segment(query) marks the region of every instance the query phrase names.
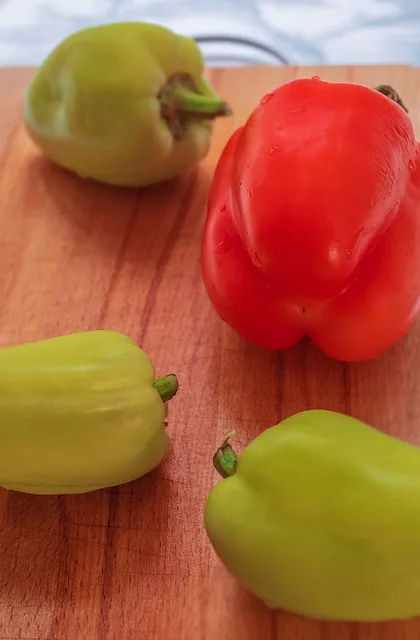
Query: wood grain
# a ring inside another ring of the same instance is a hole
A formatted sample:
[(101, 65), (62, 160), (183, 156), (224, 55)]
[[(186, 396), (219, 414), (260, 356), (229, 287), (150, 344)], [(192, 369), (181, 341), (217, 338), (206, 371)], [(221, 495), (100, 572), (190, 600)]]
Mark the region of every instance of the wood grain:
[(196, 172), (168, 185), (144, 191), (113, 189), (81, 181), (41, 159), (22, 130), (21, 93), (33, 71), (29, 69), (0, 70), (0, 346), (82, 330), (107, 327), (127, 333), (149, 353), (160, 375), (173, 370), (179, 375), (182, 390), (171, 405), (169, 429), (173, 445), (169, 459), (159, 469), (139, 481), (118, 488), (75, 497), (37, 497), (0, 492), (0, 640), (352, 640), (419, 640), (420, 621), (383, 625), (325, 624), (271, 611), (241, 589), (218, 562), (206, 538), (203, 526), (203, 504), (215, 478), (211, 461), (215, 448), (228, 429), (235, 428), (238, 450), (264, 428), (297, 411), (310, 408), (326, 408), (348, 412), (402, 438), (420, 444), (420, 327), (416, 327), (403, 342), (372, 363), (348, 366), (329, 360), (307, 342), (280, 354), (262, 352), (250, 347), (223, 325), (211, 309), (201, 283), (199, 256), (207, 193), (217, 158), (232, 130), (242, 123), (263, 93), (284, 80), (308, 74), (369, 84), (390, 83), (402, 94), (420, 134), (420, 72), (408, 67), (281, 68), (212, 70), (208, 77), (232, 105), (236, 115), (217, 124), (211, 153)]

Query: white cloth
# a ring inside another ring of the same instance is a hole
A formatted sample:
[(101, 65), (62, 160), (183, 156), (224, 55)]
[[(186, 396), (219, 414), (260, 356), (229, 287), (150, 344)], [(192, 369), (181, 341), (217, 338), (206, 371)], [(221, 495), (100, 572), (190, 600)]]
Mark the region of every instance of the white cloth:
[(208, 65), (229, 65), (254, 63), (277, 64), (282, 61), (297, 65), (310, 64), (370, 64), (393, 63), (420, 64), (420, 0), (0, 0), (0, 65), (38, 65), (54, 46), (70, 33), (86, 26), (117, 21), (142, 20), (164, 24), (181, 33), (198, 38)]

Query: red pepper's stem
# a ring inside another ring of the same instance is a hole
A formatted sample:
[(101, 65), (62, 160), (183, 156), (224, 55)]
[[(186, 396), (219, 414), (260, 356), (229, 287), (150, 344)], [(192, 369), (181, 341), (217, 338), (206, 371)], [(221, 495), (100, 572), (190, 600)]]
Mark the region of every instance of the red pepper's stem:
[(234, 475), (237, 469), (238, 457), (229, 443), (230, 438), (234, 432), (230, 432), (225, 438), (213, 457), (213, 464), (218, 473), (224, 478)]
[(178, 390), (179, 386), (177, 378), (175, 374), (170, 374), (161, 378), (160, 378), (154, 382), (154, 386), (158, 392), (161, 398), (163, 403), (165, 403), (172, 399), (176, 394)]
[(379, 85), (374, 87), (375, 90), (381, 93), (390, 99), (395, 102), (401, 107), (408, 113), (408, 110), (404, 104), (398, 93), (389, 85)]

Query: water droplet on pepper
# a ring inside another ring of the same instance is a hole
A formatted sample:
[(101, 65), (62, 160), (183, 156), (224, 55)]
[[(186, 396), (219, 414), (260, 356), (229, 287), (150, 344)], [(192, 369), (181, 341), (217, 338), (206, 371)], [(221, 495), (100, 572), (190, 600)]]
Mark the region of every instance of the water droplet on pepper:
[(287, 112), (291, 115), (299, 115), (305, 112), (306, 111), (306, 107), (302, 106), (298, 107), (290, 108)]
[(230, 250), (231, 246), (231, 242), (229, 238), (227, 237), (218, 242), (216, 245), (215, 249), (217, 253), (225, 253)]
[(251, 256), (252, 261), (255, 267), (260, 268), (261, 268), (262, 264), (262, 261), (260, 257), (256, 251), (254, 250), (253, 249)]
[(274, 95), (273, 92), (271, 92), (266, 94), (261, 98), (260, 103), (261, 106), (267, 103), (273, 96)]
[(416, 164), (414, 160), (412, 159), (410, 159), (408, 165), (410, 171), (413, 172), (416, 170)]

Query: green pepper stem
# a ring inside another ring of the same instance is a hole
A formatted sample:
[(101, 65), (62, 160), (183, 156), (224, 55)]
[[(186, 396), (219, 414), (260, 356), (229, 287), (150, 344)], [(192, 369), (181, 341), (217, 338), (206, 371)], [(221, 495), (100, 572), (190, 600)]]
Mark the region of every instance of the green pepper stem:
[(158, 392), (164, 404), (173, 398), (177, 392), (179, 387), (177, 377), (173, 373), (158, 379), (154, 382), (154, 386)]
[(395, 102), (401, 107), (408, 113), (408, 109), (407, 109), (398, 93), (389, 85), (378, 85), (374, 87), (375, 90), (384, 95), (390, 99)]
[(178, 73), (171, 77), (161, 89), (158, 98), (160, 102), (163, 117), (171, 124), (180, 120), (194, 117), (202, 119), (213, 119), (219, 116), (231, 115), (232, 111), (227, 103), (219, 97), (203, 79), (194, 79), (189, 73)]
[(182, 84), (174, 83), (165, 98), (164, 103), (174, 108), (179, 112), (187, 114), (193, 114), (205, 118), (211, 119), (220, 116), (231, 115), (232, 111), (226, 102), (216, 97), (202, 95), (193, 91)]
[(213, 458), (213, 464), (218, 473), (224, 478), (234, 475), (237, 469), (238, 457), (229, 442), (230, 437), (232, 436), (234, 432), (230, 432), (224, 439), (221, 445), (217, 450)]

